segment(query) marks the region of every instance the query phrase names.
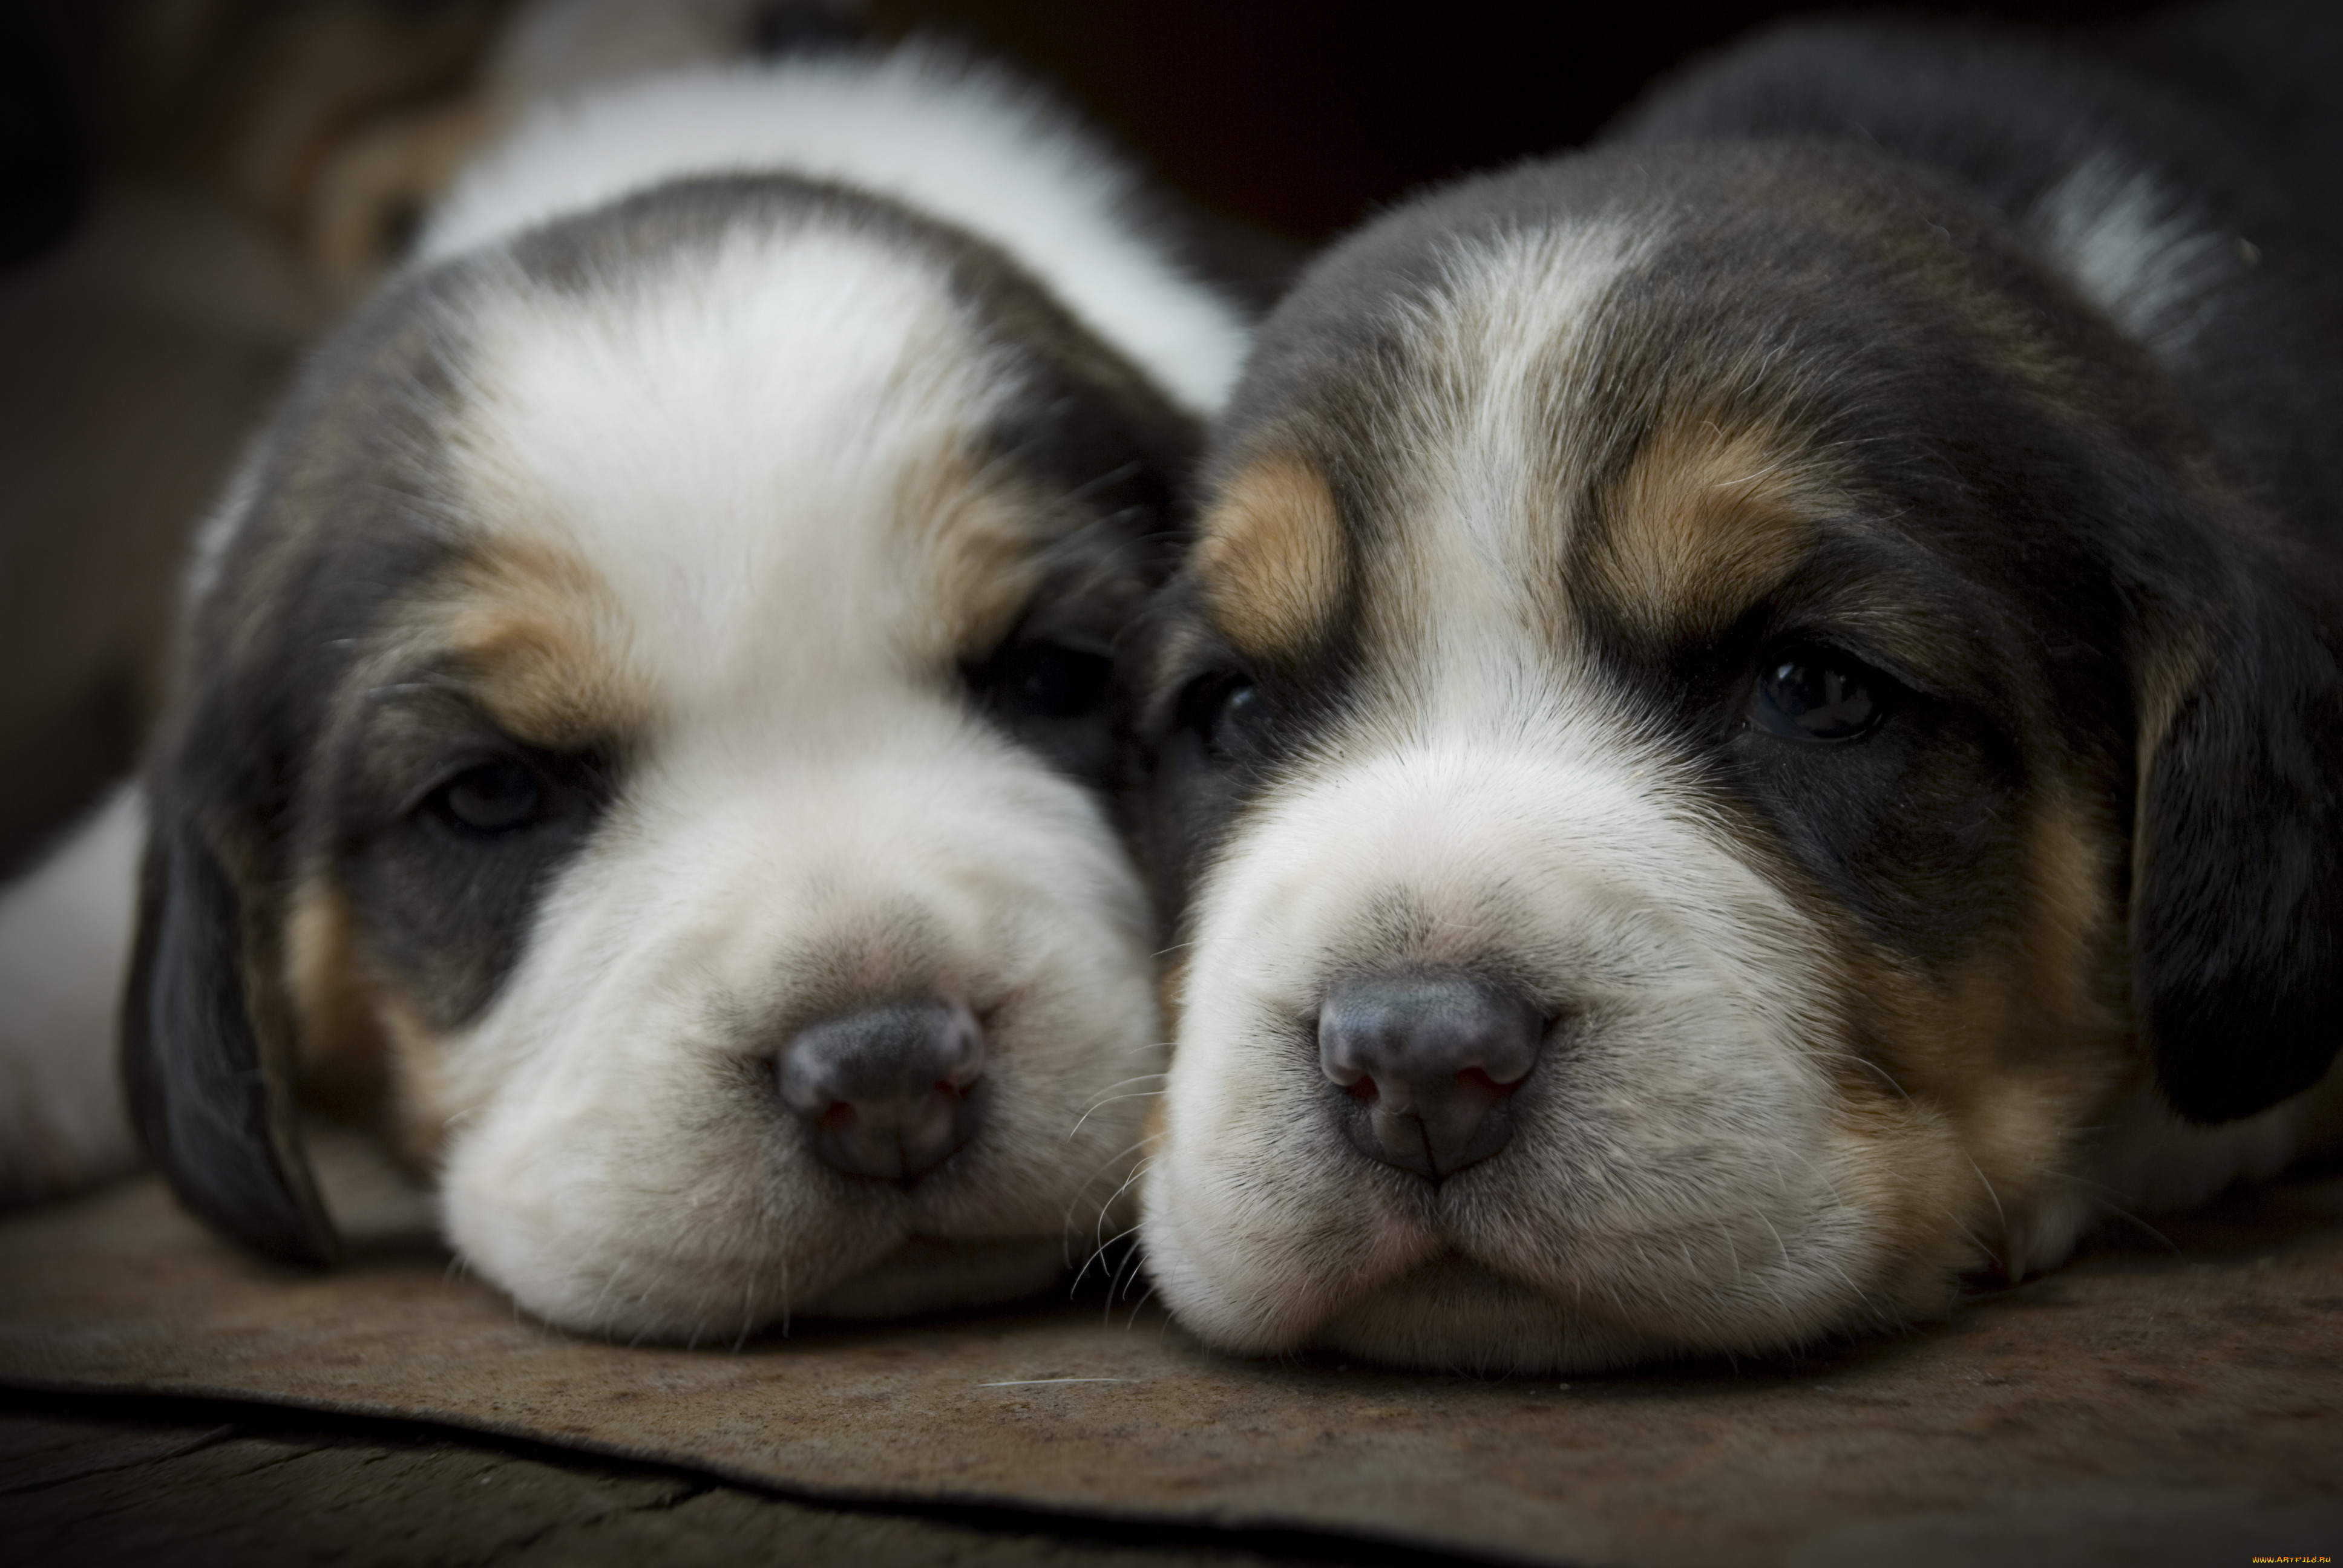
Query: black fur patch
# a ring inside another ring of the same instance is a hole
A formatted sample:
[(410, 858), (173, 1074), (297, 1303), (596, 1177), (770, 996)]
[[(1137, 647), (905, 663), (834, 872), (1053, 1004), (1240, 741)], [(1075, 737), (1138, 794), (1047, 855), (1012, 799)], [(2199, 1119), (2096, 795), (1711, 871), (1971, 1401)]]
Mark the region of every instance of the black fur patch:
[[(2080, 163), (2097, 157), (2157, 194), (2150, 216), (2190, 226), (2211, 241), (2190, 272), (2192, 330), (2157, 343), (2158, 378), (2176, 390), (2236, 481), (2225, 493), (2188, 498), (2154, 431), (2117, 427), (2103, 462), (2137, 461), (2130, 502), (2092, 513), (2088, 555), (2133, 611), (2123, 631), (2138, 660), (2144, 637), (2202, 636), (2212, 648), (2138, 788), (2133, 922), (2135, 1005), (2174, 1108), (2206, 1122), (2247, 1115), (2316, 1083), (2343, 1044), (2343, 289), (2335, 283), (2343, 246), (2336, 149), (2343, 121), (2331, 84), (2343, 61), (2343, 17), (2331, 7), (2284, 1), (2182, 13), (2096, 49), (1982, 32), (1874, 24), (1791, 25), (1692, 72), (1629, 116), (1619, 133), (1630, 143), (1801, 135), (1858, 140), (1961, 177), (2002, 215), (2057, 250), (2046, 208)], [(2111, 366), (2090, 388), (2115, 402), (2128, 378)], [(2036, 610), (2046, 628), (2067, 619), (2063, 597)]]

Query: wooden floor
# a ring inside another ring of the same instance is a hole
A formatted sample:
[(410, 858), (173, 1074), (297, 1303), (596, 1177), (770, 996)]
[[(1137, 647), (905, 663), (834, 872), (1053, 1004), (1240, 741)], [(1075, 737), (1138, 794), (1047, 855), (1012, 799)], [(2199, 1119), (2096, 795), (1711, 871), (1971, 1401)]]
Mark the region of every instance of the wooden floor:
[(164, 1563), (175, 1568), (269, 1568), (280, 1564), (493, 1564), (508, 1568), (657, 1563), (665, 1566), (770, 1562), (810, 1568), (1202, 1568), (1279, 1563), (1426, 1564), (1453, 1559), (1325, 1537), (1248, 1535), (1220, 1545), (1204, 1533), (970, 1512), (917, 1514), (820, 1506), (674, 1470), (619, 1463), (437, 1429), (203, 1402), (47, 1397), (0, 1391), (0, 1562), (19, 1568)]

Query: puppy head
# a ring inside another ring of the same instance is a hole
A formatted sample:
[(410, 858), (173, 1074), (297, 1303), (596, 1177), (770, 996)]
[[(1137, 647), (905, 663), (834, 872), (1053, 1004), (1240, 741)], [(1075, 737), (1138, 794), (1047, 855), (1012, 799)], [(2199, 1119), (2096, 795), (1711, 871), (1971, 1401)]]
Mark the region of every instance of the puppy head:
[(1389, 217), (1325, 258), (1265, 326), (1215, 465), (1217, 497), (1155, 631), (1147, 734), (1155, 755), (1149, 835), (1163, 901), (1182, 917), (1173, 1070), (1142, 1188), (1147, 1266), (1173, 1309), (1210, 1342), (1253, 1352), (1318, 1344), (1419, 1364), (1570, 1369), (1675, 1352), (1759, 1350), (1941, 1308), (1958, 1270), (2014, 1256), (2066, 1211), (2065, 1171), (2111, 1095), (2156, 1073), (2180, 1111), (2207, 1121), (2251, 1111), (2316, 1080), (2337, 1045), (2337, 679), (2284, 544), (2230, 495), (2159, 374), (1959, 194), (1858, 152), (1791, 146), (1594, 156), (1479, 181)]
[(682, 182), (408, 278), (318, 357), (249, 461), (198, 568), (188, 683), (157, 751), (143, 929), (127, 1011), (127, 1063), (147, 1141), (196, 1208), (267, 1253), (317, 1258), (333, 1244), (287, 1129), (297, 1090), (377, 1107), (398, 1144), (438, 1177), (446, 1230), (470, 1265), (556, 1322), (616, 1333), (736, 1334), (789, 1313), (892, 1312), (1022, 1293), (1061, 1267), (1069, 1228), (1087, 1234), (1127, 1172), (1135, 1101), (1092, 1105), (1158, 1061), (1144, 900), (1108, 818), (1122, 746), (1110, 654), (1144, 593), (1191, 424), (993, 249), (878, 202), (780, 177)]

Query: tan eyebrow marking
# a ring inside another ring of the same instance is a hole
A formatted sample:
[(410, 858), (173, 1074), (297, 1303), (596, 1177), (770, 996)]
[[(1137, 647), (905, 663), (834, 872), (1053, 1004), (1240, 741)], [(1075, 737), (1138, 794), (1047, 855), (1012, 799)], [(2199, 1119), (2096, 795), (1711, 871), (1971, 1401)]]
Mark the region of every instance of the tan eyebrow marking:
[(1787, 576), (1817, 533), (1815, 515), (1828, 488), (1813, 460), (1792, 441), (1761, 427), (1727, 431), (1710, 419), (1678, 419), (1655, 430), (1622, 477), (1608, 487), (1603, 509), (1609, 521), (1592, 562), (1597, 583), (1629, 620), (1658, 634), (1708, 637), (1723, 632), (1747, 608)]
[(556, 750), (582, 746), (641, 725), (651, 711), (651, 695), (624, 664), (627, 628), (616, 598), (592, 568), (568, 552), (539, 543), (504, 539), (474, 551), (437, 594), (432, 637), (469, 668), (468, 689), (500, 727), (518, 740)]
[(895, 558), (908, 566), (923, 610), (915, 618), (920, 630), (939, 640), (919, 651), (929, 657), (974, 658), (987, 654), (1009, 634), (1041, 584), (1048, 500), (1030, 481), (987, 462), (972, 451), (953, 446), (905, 467), (894, 505)]
[(1341, 603), (1345, 586), (1345, 557), (1340, 516), (1328, 483), (1315, 467), (1299, 459), (1282, 457), (1259, 461), (1235, 477), (1206, 519), (1195, 561), (1220, 625), (1243, 652), (1260, 657), (1296, 651), (1322, 633)]

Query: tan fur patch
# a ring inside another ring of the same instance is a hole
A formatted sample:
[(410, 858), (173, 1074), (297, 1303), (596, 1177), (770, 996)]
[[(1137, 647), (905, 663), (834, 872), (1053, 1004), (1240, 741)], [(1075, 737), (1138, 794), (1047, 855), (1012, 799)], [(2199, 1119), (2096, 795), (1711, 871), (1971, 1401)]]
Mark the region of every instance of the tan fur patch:
[(2080, 794), (2054, 785), (2036, 799), (2028, 837), (2026, 902), (2016, 922), (1964, 960), (1933, 974), (1902, 958), (1872, 949), (1848, 980), (1873, 1027), (1876, 1059), (1839, 1073), (1844, 1101), (1853, 1107), (1900, 1098), (1928, 1111), (1933, 1124), (1898, 1136), (1884, 1130), (1871, 1161), (1884, 1176), (1902, 1168), (1908, 1178), (1942, 1166), (1918, 1183), (1907, 1210), (1914, 1240), (1928, 1232), (1968, 1247), (1964, 1268), (1996, 1267), (2022, 1277), (2030, 1217), (2041, 1203), (2065, 1196), (2058, 1175), (2071, 1161), (2077, 1129), (2091, 1126), (2134, 1075), (2119, 996), (2122, 946), (2108, 869), (2117, 851), (2114, 832)]
[(1279, 458), (1258, 463), (1238, 475), (1207, 518), (1195, 559), (1218, 622), (1242, 652), (1269, 658), (1304, 648), (1332, 620), (1345, 590), (1345, 558), (1340, 517), (1328, 484), (1317, 468), (1297, 459)]
[(628, 630), (615, 599), (596, 573), (575, 557), (550, 545), (507, 538), (472, 556), (437, 605), (426, 635), (441, 642), (466, 668), (469, 690), (499, 726), (519, 741), (554, 750), (577, 749), (640, 727), (652, 710), (650, 696), (624, 666)]
[(378, 1115), (387, 1081), (383, 1034), (377, 1019), (372, 978), (355, 948), (353, 921), (343, 890), (327, 879), (313, 877), (297, 887), (289, 901), (284, 944), (284, 980), (297, 1038), (296, 1055), (300, 1101), (307, 1108), (355, 1125), (371, 1124)]
[(2137, 722), (2135, 736), (2136, 777), (2132, 870), (2135, 887), (2146, 879), (2147, 853), (2157, 836), (2158, 823), (2152, 821), (2151, 801), (2157, 778), (2157, 759), (2177, 712), (2202, 675), (2211, 656), (2206, 627), (2193, 623), (2154, 638), (2140, 638), (2140, 648), (2133, 658)]
[(1675, 636), (1715, 636), (1788, 575), (1814, 537), (1813, 511), (1827, 487), (1801, 453), (1774, 432), (1754, 427), (1729, 432), (1712, 421), (1687, 417), (1657, 429), (1605, 498), (1606, 528), (1594, 563), (1597, 582), (1624, 614), (1652, 631)]
[(381, 1117), (392, 1151), (414, 1171), (434, 1171), (452, 1125), (463, 1115), (478, 1108), (458, 1099), (448, 1060), (447, 1039), (422, 1024), (396, 997), (385, 995), (376, 1016), (388, 1043), (390, 1094)]
[(894, 551), (896, 561), (924, 567), (928, 580), (915, 588), (921, 613), (899, 618), (899, 624), (935, 628), (945, 646), (918, 650), (920, 654), (968, 659), (983, 658), (1007, 637), (1030, 601), (1041, 578), (1039, 521), (1046, 505), (1025, 480), (987, 470), (971, 453), (955, 449), (907, 467), (899, 487), (896, 515), (902, 539)]

